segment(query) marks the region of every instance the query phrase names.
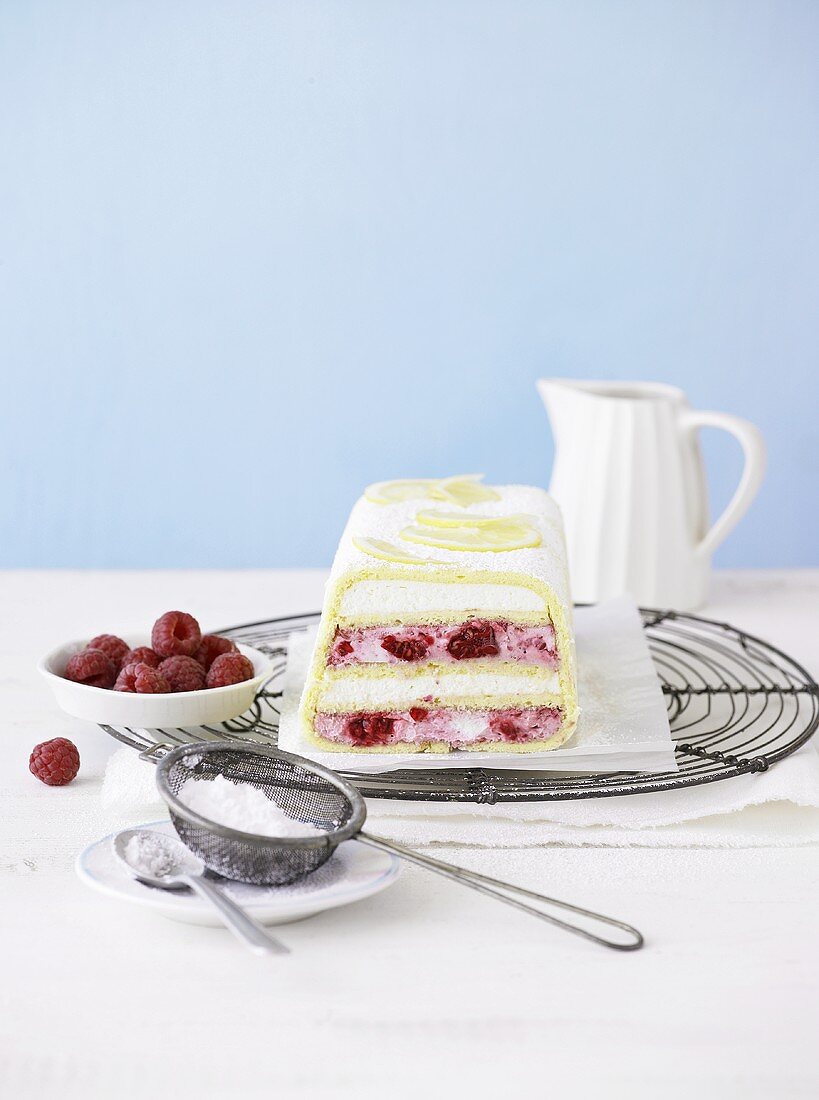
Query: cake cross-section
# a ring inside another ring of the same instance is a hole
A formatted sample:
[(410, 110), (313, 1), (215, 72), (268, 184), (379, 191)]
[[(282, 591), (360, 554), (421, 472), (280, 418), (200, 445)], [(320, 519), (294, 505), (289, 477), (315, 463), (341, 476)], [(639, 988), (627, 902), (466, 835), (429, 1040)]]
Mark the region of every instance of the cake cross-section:
[(543, 489), (526, 486), (485, 486), (475, 477), (381, 483), (371, 487), (355, 505), (341, 539), (328, 584), (318, 633), (300, 705), (300, 720), (306, 740), (326, 751), (381, 753), (484, 751), (520, 753), (553, 749), (564, 743), (574, 731), (578, 715), (573, 631), (565, 544), (559, 508)]

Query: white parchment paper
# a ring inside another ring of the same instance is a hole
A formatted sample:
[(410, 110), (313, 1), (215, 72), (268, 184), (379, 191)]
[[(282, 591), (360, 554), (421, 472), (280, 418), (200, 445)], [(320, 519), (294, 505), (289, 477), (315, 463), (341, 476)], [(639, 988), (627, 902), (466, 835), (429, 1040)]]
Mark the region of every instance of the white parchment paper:
[(579, 695), (581, 715), (575, 735), (562, 747), (547, 752), (519, 754), (473, 752), (378, 754), (320, 751), (303, 739), (296, 714), (315, 635), (313, 631), (290, 636), (278, 746), (333, 768), (362, 774), (409, 769), (488, 767), (516, 770), (560, 772), (609, 772), (622, 771), (665, 772), (677, 769), (664, 698), (649, 652), (638, 611), (630, 599), (623, 597), (592, 607), (575, 611)]

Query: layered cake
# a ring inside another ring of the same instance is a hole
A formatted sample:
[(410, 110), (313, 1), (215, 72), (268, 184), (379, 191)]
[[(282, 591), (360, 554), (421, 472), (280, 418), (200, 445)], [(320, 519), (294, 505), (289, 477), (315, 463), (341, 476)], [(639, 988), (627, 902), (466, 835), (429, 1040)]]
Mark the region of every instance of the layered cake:
[(484, 486), (477, 476), (392, 482), (371, 486), (353, 508), (333, 564), (314, 650), (300, 705), (300, 721), (307, 740), (324, 751), (382, 753), (471, 751), (526, 752), (554, 749), (571, 737), (577, 718), (575, 663), (566, 553), (559, 507), (542, 489), (526, 486)]

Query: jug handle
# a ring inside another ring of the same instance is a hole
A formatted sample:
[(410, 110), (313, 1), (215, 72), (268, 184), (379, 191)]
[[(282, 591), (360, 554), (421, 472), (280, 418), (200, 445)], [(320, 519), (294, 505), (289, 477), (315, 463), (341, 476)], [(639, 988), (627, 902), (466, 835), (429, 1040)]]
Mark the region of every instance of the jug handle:
[(744, 466), (739, 483), (730, 501), (722, 513), (695, 548), (697, 555), (710, 556), (733, 529), (748, 509), (760, 486), (764, 474), (766, 462), (766, 448), (761, 432), (754, 424), (741, 418), (717, 412), (691, 410), (684, 413), (681, 418), (683, 430), (692, 434), (702, 427), (716, 427), (727, 431), (737, 439), (744, 453)]

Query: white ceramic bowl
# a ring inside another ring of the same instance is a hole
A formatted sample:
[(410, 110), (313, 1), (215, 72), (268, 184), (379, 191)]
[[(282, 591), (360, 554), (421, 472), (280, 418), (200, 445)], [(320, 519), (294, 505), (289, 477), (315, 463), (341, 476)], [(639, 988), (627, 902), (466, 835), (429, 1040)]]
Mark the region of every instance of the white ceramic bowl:
[[(38, 669), (48, 682), (61, 709), (73, 716), (100, 724), (123, 725), (135, 728), (190, 727), (227, 721), (245, 712), (252, 704), (260, 685), (270, 673), (270, 661), (262, 652), (238, 642), (236, 647), (253, 663), (254, 678), (238, 684), (196, 691), (159, 694), (141, 694), (121, 692), (81, 684), (65, 679), (63, 674), (69, 658), (87, 645), (85, 640), (69, 642), (53, 650), (39, 662)], [(129, 635), (123, 638), (132, 647), (150, 645), (150, 637)]]

